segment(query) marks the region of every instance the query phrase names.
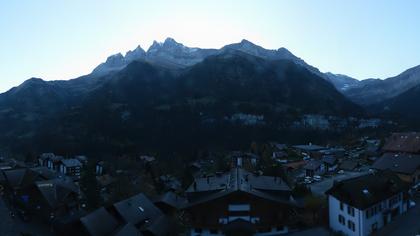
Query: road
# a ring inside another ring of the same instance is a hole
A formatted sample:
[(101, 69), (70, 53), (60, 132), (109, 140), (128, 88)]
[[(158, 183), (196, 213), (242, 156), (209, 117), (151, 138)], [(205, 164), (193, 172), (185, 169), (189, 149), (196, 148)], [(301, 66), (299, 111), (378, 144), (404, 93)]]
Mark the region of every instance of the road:
[(313, 194), (324, 196), (325, 191), (326, 191), (333, 186), (334, 180), (339, 181), (351, 178), (356, 177), (370, 173), (367, 171), (355, 172), (351, 172), (347, 171), (342, 174), (338, 174), (334, 176), (328, 178), (324, 178), (322, 181), (313, 183), (309, 185)]
[(12, 218), (9, 210), (3, 199), (0, 196), (0, 236), (20, 236), (25, 234), (32, 235), (40, 235), (45, 236), (53, 235), (50, 230), (48, 226), (33, 222), (34, 221), (27, 223), (23, 222), (17, 217)]
[(397, 236), (401, 235), (408, 236), (413, 236), (420, 235), (420, 197), (417, 197), (416, 201), (416, 207), (410, 209), (405, 213), (403, 215), (399, 216), (392, 222), (383, 228), (379, 230), (376, 235), (381, 236), (391, 236), (395, 235)]

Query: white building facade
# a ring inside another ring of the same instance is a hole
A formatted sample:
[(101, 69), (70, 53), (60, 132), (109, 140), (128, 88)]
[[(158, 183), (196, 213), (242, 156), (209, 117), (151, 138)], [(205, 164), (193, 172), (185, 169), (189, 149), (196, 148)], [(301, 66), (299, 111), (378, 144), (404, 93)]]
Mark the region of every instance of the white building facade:
[(329, 211), (329, 222), (330, 228), (334, 231), (340, 232), (350, 236), (359, 236), (370, 235), (390, 222), (397, 216), (407, 211), (407, 202), (404, 200), (402, 192), (401, 192), (393, 196), (377, 203), (376, 203), (365, 209), (358, 209), (342, 201), (331, 195), (328, 195)]

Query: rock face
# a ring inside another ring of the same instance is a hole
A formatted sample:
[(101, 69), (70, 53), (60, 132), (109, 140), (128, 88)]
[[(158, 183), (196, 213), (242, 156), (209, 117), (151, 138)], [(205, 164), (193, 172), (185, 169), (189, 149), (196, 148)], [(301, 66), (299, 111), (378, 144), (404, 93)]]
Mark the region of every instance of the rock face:
[(245, 39), (238, 43), (227, 45), (219, 49), (204, 49), (187, 47), (171, 38), (168, 38), (162, 43), (155, 41), (146, 52), (139, 46), (132, 51), (128, 51), (124, 57), (121, 53), (110, 56), (105, 62), (101, 64), (93, 70), (92, 74), (98, 76), (121, 70), (130, 63), (135, 60), (142, 60), (168, 68), (176, 69), (183, 68), (199, 63), (209, 56), (220, 54), (229, 51), (238, 51), (268, 60), (290, 60), (304, 67), (333, 84), (339, 91), (346, 89), (358, 81), (345, 75), (340, 75), (329, 73), (322, 73), (316, 68), (308, 64), (300, 58), (292, 54), (290, 51), (283, 47), (276, 50), (266, 49), (251, 42)]
[(143, 60), (151, 63), (158, 64), (161, 66), (171, 68), (182, 68), (193, 65), (201, 61), (208, 56), (216, 54), (219, 51), (215, 49), (204, 49), (187, 47), (171, 38), (168, 38), (162, 43), (155, 41), (146, 52), (139, 46), (132, 51), (128, 51), (124, 57), (121, 53), (110, 56), (105, 62), (101, 64), (93, 70), (92, 74), (97, 75), (103, 75), (111, 72), (120, 70), (127, 66), (130, 63), (136, 60)]

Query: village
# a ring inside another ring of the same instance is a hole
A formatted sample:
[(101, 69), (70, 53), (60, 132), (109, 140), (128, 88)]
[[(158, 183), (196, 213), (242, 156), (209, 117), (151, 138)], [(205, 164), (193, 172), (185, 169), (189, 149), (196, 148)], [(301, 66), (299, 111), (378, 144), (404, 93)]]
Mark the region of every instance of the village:
[(0, 214), (3, 220), (0, 227), (11, 235), (90, 235), (94, 236), (117, 235), (310, 235), (414, 235), (420, 233), (418, 221), (420, 215), (420, 133), (409, 132), (405, 133), (391, 133), (385, 140), (362, 137), (351, 145), (335, 146), (322, 146), (311, 143), (291, 145), (274, 142), (260, 144), (252, 143), (249, 150), (204, 155), (188, 163), (173, 164), (172, 168), (163, 168), (158, 157), (145, 153), (134, 156), (122, 156), (114, 160), (93, 158), (83, 155), (63, 156), (52, 153), (42, 153), (25, 161), (3, 156), (0, 160)]

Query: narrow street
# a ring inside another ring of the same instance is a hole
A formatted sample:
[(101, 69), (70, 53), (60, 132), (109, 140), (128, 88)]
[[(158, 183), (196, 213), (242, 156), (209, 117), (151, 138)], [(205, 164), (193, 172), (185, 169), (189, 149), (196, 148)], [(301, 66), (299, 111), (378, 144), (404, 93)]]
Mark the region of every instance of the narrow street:
[(402, 215), (397, 217), (395, 220), (385, 227), (378, 231), (376, 235), (381, 236), (396, 235), (397, 236), (401, 235), (402, 236), (413, 236), (420, 235), (420, 197), (417, 197), (415, 202), (416, 202), (415, 208), (412, 208)]

